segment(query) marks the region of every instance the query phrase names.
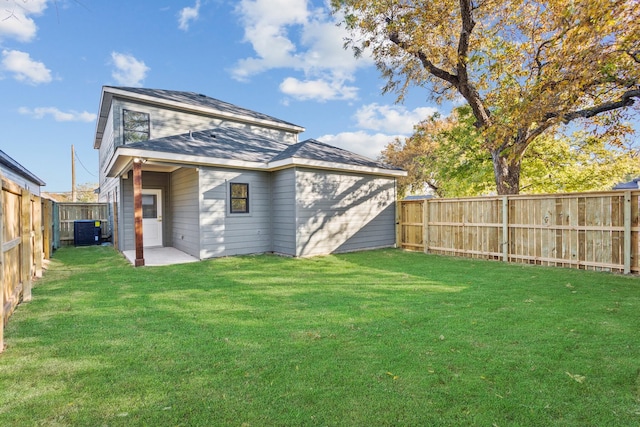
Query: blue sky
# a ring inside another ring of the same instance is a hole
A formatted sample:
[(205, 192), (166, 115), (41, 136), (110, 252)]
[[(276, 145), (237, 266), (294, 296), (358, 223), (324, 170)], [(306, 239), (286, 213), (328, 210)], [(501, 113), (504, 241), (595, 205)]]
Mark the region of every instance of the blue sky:
[(381, 95), (382, 81), (370, 58), (356, 59), (342, 48), (344, 31), (335, 25), (326, 2), (321, 0), (184, 0), (101, 1), (97, 0), (0, 0), (0, 148), (47, 183), (44, 191), (54, 192), (71, 191), (71, 146), (76, 147), (76, 183), (97, 183), (97, 151), (93, 149), (93, 136), (102, 85), (133, 86), (198, 92), (306, 127), (301, 139), (313, 138), (372, 157), (397, 136), (410, 136), (414, 124), (434, 113), (439, 107), (429, 100), (429, 92), (415, 87), (402, 105), (395, 104), (395, 95)]

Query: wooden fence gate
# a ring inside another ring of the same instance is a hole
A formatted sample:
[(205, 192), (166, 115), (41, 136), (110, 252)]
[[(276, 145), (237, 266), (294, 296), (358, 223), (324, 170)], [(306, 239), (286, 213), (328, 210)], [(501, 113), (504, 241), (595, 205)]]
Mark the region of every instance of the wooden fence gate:
[(639, 245), (640, 241), (639, 200), (640, 190), (548, 195), (525, 195), (471, 198), (414, 200), (398, 202), (398, 246), (405, 249), (440, 254), (500, 260), (511, 262), (568, 267), (628, 273), (640, 273)]

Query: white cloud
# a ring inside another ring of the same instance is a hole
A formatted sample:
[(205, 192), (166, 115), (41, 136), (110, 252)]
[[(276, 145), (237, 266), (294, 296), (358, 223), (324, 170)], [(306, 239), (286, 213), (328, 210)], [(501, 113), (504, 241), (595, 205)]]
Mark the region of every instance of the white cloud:
[(181, 10), (178, 14), (179, 29), (184, 31), (188, 31), (191, 22), (197, 20), (199, 16), (199, 12), (201, 4), (200, 0), (196, 0), (195, 6), (191, 7), (186, 7)]
[(330, 134), (316, 138), (323, 142), (343, 148), (374, 159), (378, 158), (385, 147), (397, 138), (403, 139), (413, 134), (414, 125), (436, 113), (438, 109), (430, 107), (419, 107), (409, 111), (405, 106), (389, 105), (381, 105), (375, 103), (361, 106), (355, 114), (356, 125), (360, 130), (353, 132), (344, 132), (334, 135)]
[(6, 71), (13, 73), (15, 79), (24, 82), (34, 85), (44, 83), (48, 83), (52, 81), (51, 71), (41, 62), (33, 60), (28, 53), (15, 50), (2, 50), (2, 57), (1, 68)]
[(37, 27), (34, 21), (30, 16), (37, 16), (43, 13), (47, 6), (47, 0), (4, 0), (0, 9), (0, 40), (5, 39), (14, 39), (21, 42), (27, 42), (31, 41), (35, 38), (37, 31)]
[(437, 108), (427, 107), (419, 107), (413, 110), (408, 110), (403, 106), (380, 105), (376, 103), (365, 105), (358, 109), (355, 115), (358, 127), (370, 130), (407, 135), (413, 133), (413, 127), (420, 122), (432, 116), (437, 112)]
[(330, 134), (315, 138), (322, 142), (342, 148), (362, 155), (373, 159), (377, 159), (387, 144), (391, 142), (396, 138), (402, 138), (402, 135), (391, 135), (380, 133), (370, 134), (364, 131), (359, 131), (355, 132), (344, 132), (334, 135)]
[[(302, 73), (304, 78), (287, 77), (280, 86), (283, 92), (298, 99), (315, 99), (321, 101), (332, 99), (354, 99), (357, 94), (357, 88), (344, 83), (353, 81), (353, 75), (358, 68), (370, 65), (371, 61), (366, 59), (356, 60), (350, 52), (343, 49), (343, 39), (347, 35), (343, 27), (338, 27), (334, 19), (325, 7), (313, 8), (307, 0), (242, 0), (236, 10), (240, 17), (245, 30), (244, 40), (252, 45), (255, 55), (239, 60), (231, 71), (234, 78), (243, 81), (255, 75), (272, 69), (283, 68)], [(319, 86), (329, 91), (329, 96), (325, 90), (318, 90)]]
[(127, 86), (142, 86), (142, 83), (150, 69), (144, 62), (137, 59), (131, 55), (116, 52), (112, 52), (111, 56), (113, 64), (115, 68), (112, 72), (112, 76), (116, 81), (119, 84)]
[(357, 96), (357, 88), (352, 86), (348, 86), (338, 80), (328, 81), (320, 79), (316, 80), (309, 80), (301, 81), (292, 77), (288, 77), (280, 85), (281, 92), (294, 98), (300, 100), (307, 100), (314, 99), (321, 102), (331, 100), (344, 100), (355, 99)]
[(87, 112), (80, 112), (74, 111), (64, 112), (54, 107), (39, 107), (32, 109), (25, 107), (20, 107), (18, 111), (20, 114), (29, 115), (37, 119), (41, 119), (47, 116), (53, 117), (55, 121), (62, 122), (91, 122), (96, 120), (96, 114)]

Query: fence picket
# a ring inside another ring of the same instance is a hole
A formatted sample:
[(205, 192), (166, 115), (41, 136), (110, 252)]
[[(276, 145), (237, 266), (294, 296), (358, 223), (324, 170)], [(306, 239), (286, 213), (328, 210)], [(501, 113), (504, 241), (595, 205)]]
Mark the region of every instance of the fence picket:
[(495, 259), (513, 262), (631, 273), (640, 273), (640, 257), (638, 253), (640, 243), (639, 190), (547, 195), (524, 195), (493, 197), (399, 201), (398, 247), (411, 250), (476, 258)]

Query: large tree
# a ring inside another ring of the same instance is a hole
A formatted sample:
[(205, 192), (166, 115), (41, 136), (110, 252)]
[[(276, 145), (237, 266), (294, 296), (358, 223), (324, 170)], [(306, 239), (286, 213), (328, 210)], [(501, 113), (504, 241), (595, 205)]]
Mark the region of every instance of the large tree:
[(411, 85), (430, 86), (437, 100), (463, 98), (471, 108), (477, 128), (482, 136), (483, 148), (490, 153), (498, 194), (515, 194), (519, 192), (522, 158), (530, 144), (546, 131), (574, 121), (590, 122), (615, 134), (625, 130), (624, 124), (628, 114), (637, 112), (637, 106), (629, 109), (640, 96), (640, 2), (636, 0), (420, 0), (332, 0), (334, 11), (343, 13), (352, 37), (346, 42), (359, 54), (368, 49), (387, 82), (384, 91), (397, 91), (399, 101)]
[[(455, 109), (453, 114), (445, 118), (432, 117), (417, 125), (411, 137), (390, 142), (381, 153), (380, 160), (405, 169), (409, 175), (399, 179), (399, 193), (403, 196), (408, 193), (422, 194), (427, 189), (441, 197), (479, 196), (494, 193), (495, 189), (491, 156), (482, 148), (483, 140), (473, 125), (474, 119), (468, 106)], [(606, 139), (576, 131), (573, 135), (541, 135), (529, 147), (523, 157), (521, 182), (522, 190), (531, 193), (578, 192), (582, 191), (609, 190), (616, 184), (627, 180), (631, 177), (640, 175), (639, 150), (633, 147), (616, 147), (609, 145)]]

